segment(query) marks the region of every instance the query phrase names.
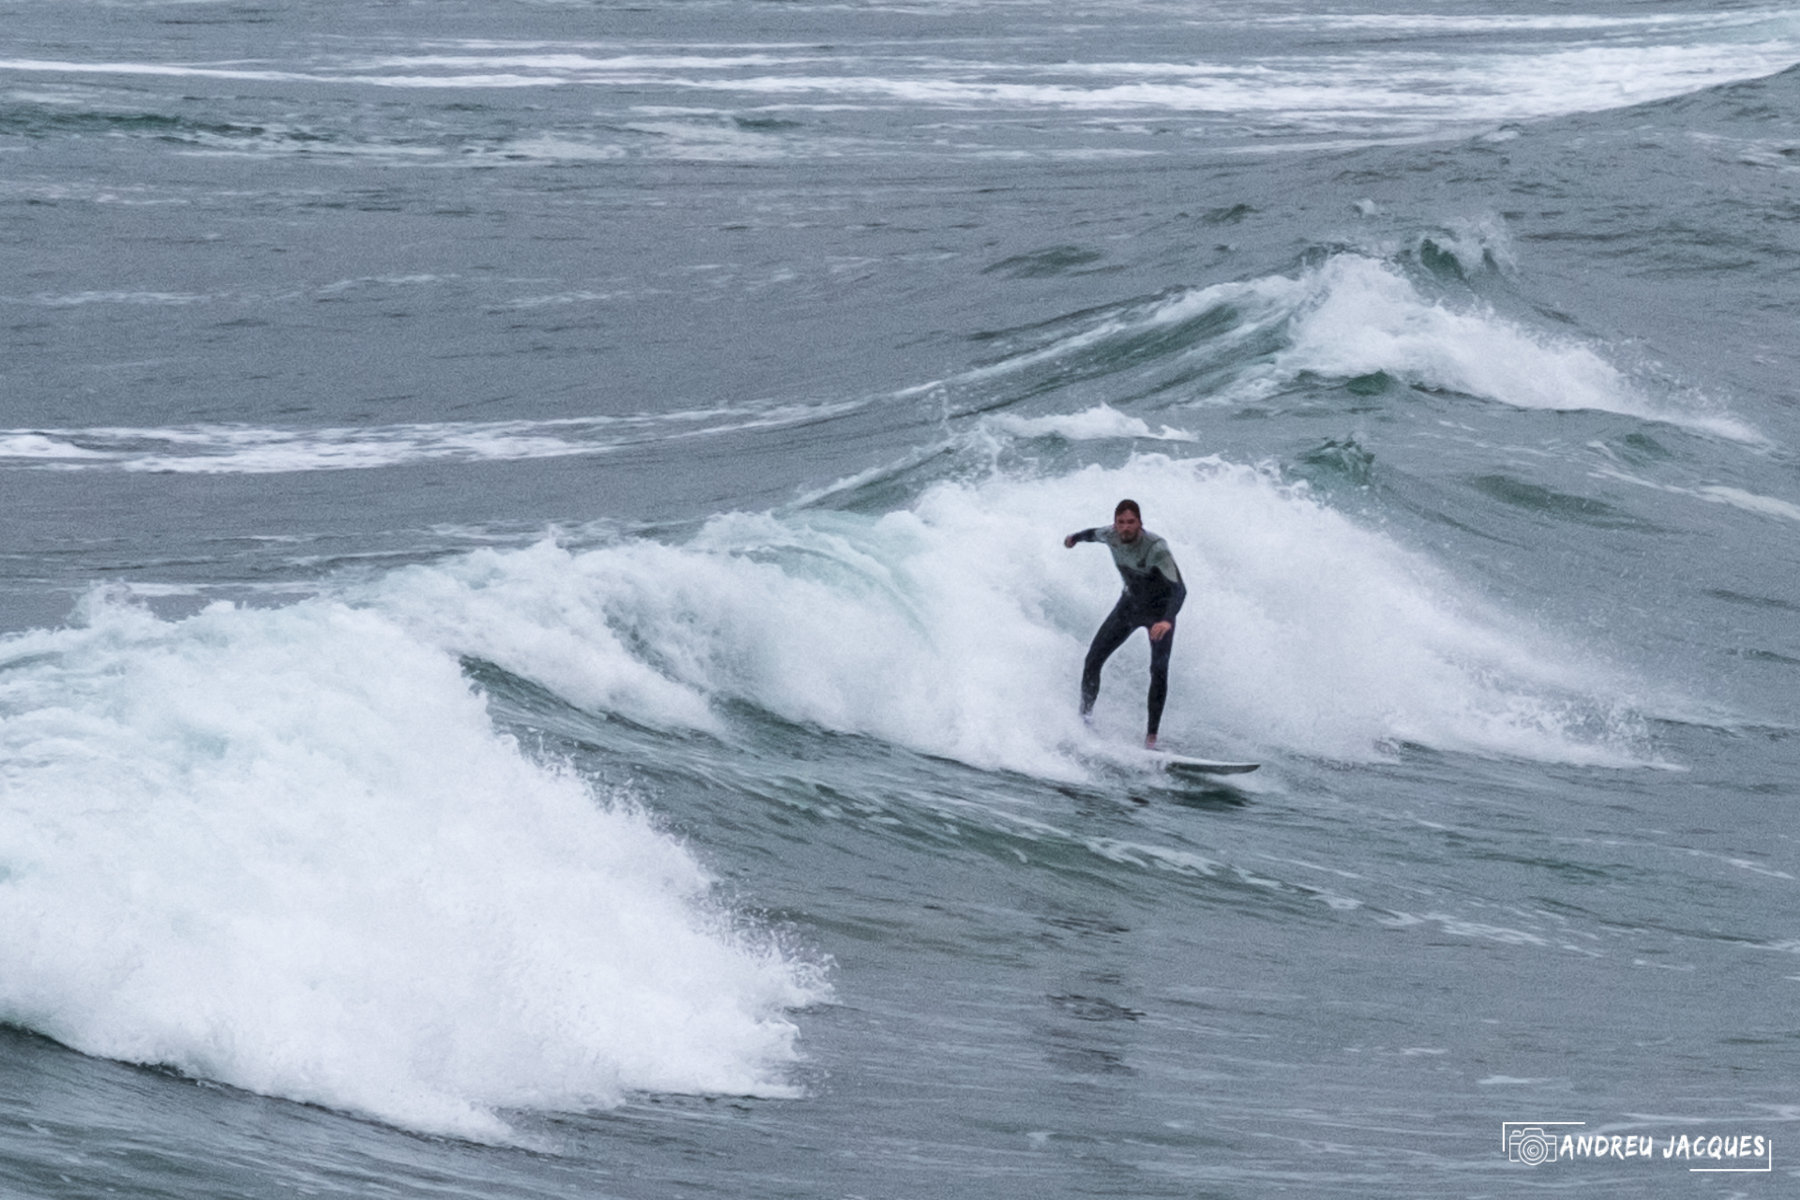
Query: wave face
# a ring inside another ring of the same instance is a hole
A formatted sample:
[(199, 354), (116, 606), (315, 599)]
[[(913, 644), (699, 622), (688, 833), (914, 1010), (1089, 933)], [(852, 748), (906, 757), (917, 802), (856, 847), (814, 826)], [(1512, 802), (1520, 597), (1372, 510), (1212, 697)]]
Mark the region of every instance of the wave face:
[(529, 761), (493, 724), (454, 660), (376, 615), (322, 602), (257, 613), (221, 606), (173, 624), (96, 595), (84, 627), (12, 637), (0, 649), (0, 759), (5, 769), (0, 828), (0, 1016), (91, 1054), (169, 1067), (250, 1090), (367, 1114), (411, 1128), (483, 1138), (508, 1136), (501, 1109), (605, 1106), (638, 1089), (789, 1095), (796, 1029), (784, 1012), (825, 996), (812, 971), (714, 905), (709, 872), (626, 798), (600, 799), (575, 775)]

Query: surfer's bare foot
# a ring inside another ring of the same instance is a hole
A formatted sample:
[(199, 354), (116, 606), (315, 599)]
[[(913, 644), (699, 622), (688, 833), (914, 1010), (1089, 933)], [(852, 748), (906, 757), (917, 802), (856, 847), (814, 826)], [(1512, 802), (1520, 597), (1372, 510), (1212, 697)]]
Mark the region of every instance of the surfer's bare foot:
[(1145, 748), (1149, 750), (1156, 750), (1157, 743), (1157, 739), (1156, 735), (1152, 734), (1146, 736), (1145, 743)]

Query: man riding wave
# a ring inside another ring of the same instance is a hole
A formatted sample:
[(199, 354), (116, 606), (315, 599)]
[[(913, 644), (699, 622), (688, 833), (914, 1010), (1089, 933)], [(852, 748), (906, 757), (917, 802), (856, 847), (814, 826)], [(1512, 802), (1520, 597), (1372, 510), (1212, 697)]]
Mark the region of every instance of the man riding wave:
[(1186, 597), (1186, 588), (1165, 539), (1143, 528), (1139, 504), (1126, 498), (1117, 504), (1112, 525), (1087, 529), (1064, 537), (1065, 548), (1071, 548), (1079, 542), (1097, 541), (1109, 547), (1125, 589), (1096, 634), (1086, 656), (1081, 684), (1081, 712), (1084, 718), (1090, 714), (1098, 694), (1102, 668), (1109, 657), (1140, 627), (1147, 628), (1151, 646), (1151, 675), (1148, 696), (1147, 748), (1155, 748), (1167, 691), (1167, 674), (1177, 615)]

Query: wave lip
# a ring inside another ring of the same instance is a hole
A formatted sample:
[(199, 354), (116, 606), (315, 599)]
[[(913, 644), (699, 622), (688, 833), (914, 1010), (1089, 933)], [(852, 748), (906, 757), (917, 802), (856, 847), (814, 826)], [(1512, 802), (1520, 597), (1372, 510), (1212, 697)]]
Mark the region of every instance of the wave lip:
[(1460, 310), (1429, 300), (1394, 267), (1363, 255), (1337, 255), (1306, 279), (1308, 298), (1291, 319), (1289, 346), (1274, 359), (1271, 373), (1286, 380), (1306, 371), (1347, 379), (1382, 373), (1422, 387), (1477, 396), (1521, 409), (1601, 411), (1678, 425), (1737, 441), (1762, 442), (1762, 435), (1735, 417), (1654, 400), (1641, 392), (1623, 372), (1586, 344), (1522, 327), (1480, 306)]
[(95, 599), (87, 627), (21, 635), (0, 643), (0, 1014), (88, 1054), (159, 1065), (267, 1094), (365, 1114), (412, 1129), (486, 1139), (509, 1138), (501, 1110), (605, 1107), (633, 1090), (790, 1096), (797, 1031), (786, 1011), (829, 994), (815, 971), (712, 904), (709, 875), (688, 851), (625, 801), (600, 802), (573, 776), (534, 764), (495, 730), (453, 658), (408, 636), (384, 617), (317, 600), (270, 612), (217, 606), (177, 624)]

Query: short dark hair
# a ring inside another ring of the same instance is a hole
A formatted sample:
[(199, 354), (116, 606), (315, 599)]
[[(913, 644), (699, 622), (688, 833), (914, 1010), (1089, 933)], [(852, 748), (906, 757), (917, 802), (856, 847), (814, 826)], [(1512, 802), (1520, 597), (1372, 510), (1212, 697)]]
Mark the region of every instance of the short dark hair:
[(1123, 512), (1129, 511), (1139, 518), (1140, 523), (1142, 519), (1140, 507), (1136, 501), (1131, 499), (1122, 499), (1115, 507), (1114, 515), (1115, 519)]

